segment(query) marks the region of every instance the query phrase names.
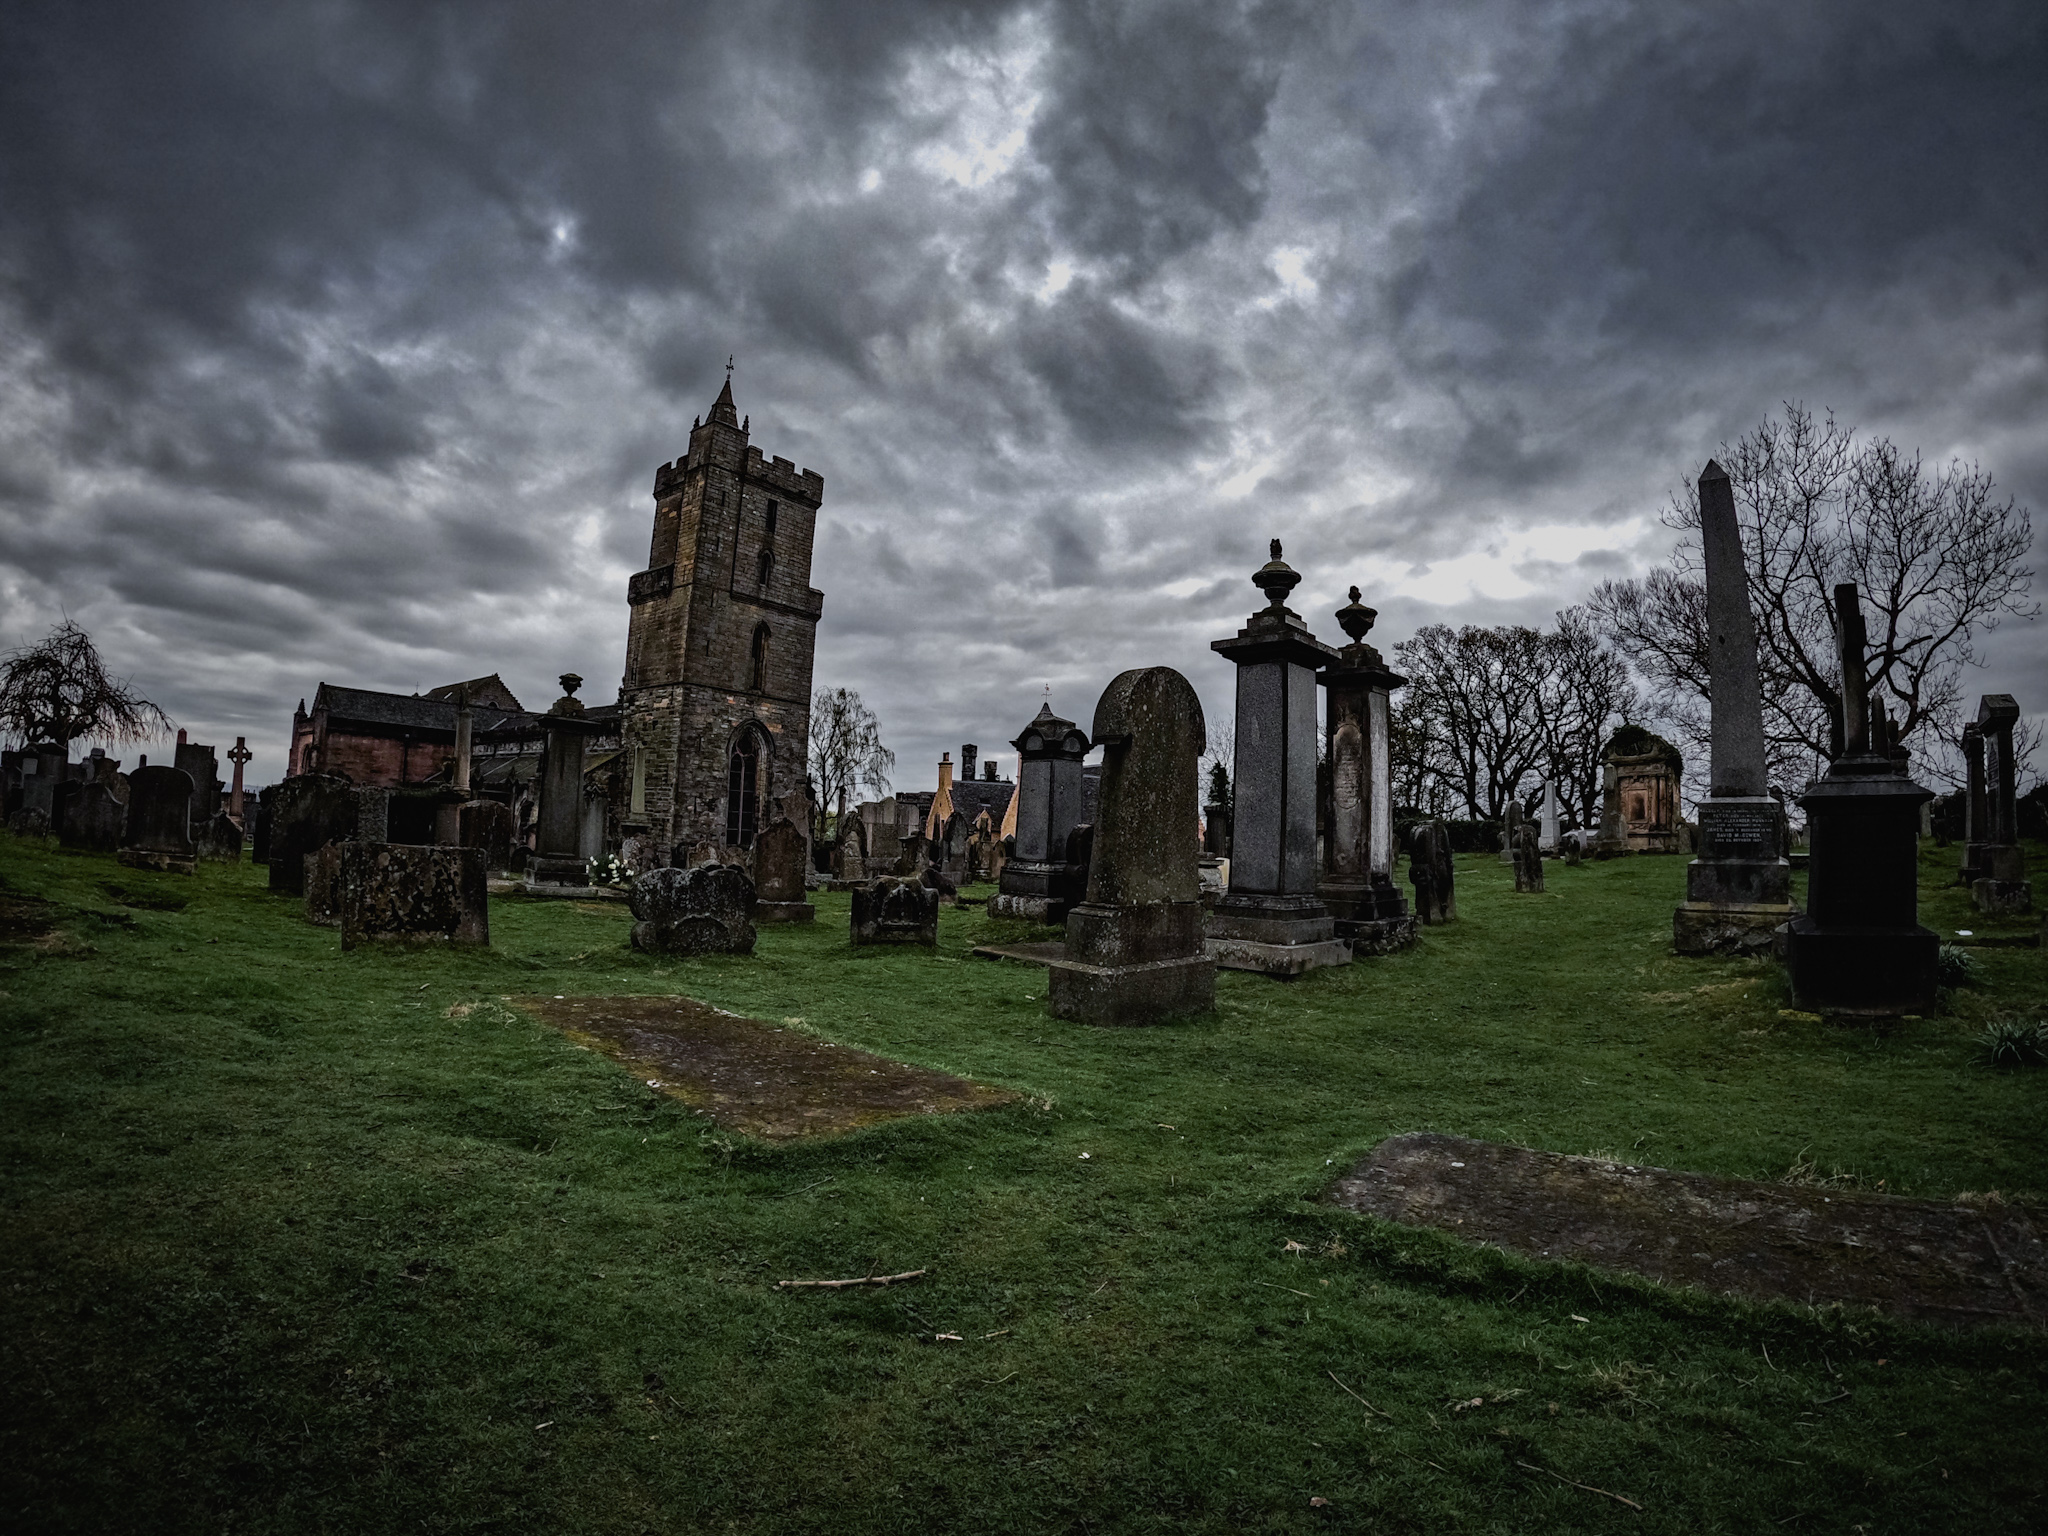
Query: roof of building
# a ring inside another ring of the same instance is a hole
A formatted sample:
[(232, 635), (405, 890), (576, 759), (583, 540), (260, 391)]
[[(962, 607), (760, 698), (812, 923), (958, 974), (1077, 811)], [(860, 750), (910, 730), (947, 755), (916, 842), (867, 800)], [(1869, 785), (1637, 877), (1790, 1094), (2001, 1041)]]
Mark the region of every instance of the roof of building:
[[(344, 720), (353, 724), (404, 731), (422, 731), (447, 734), (452, 740), (456, 726), (456, 707), (451, 700), (418, 694), (408, 695), (342, 687), (321, 682), (315, 694), (313, 712), (325, 712), (331, 721)], [(472, 711), (472, 730), (484, 732), (522, 723), (531, 718), (523, 712), (491, 707), (475, 707)]]
[(441, 686), (427, 690), (424, 696), (429, 699), (455, 702), (459, 693), (466, 693), (473, 708), (486, 706), (510, 712), (523, 712), (523, 706), (497, 673), (483, 677)]

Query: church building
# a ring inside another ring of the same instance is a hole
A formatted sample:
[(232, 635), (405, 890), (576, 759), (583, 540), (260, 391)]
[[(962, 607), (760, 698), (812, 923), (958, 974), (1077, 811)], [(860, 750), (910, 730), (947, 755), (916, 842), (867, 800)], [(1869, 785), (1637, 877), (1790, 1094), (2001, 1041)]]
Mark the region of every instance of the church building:
[(803, 817), (815, 636), (824, 596), (809, 585), (816, 519), (823, 492), (822, 476), (748, 444), (750, 424), (736, 414), (729, 377), (706, 419), (692, 425), (687, 453), (656, 472), (654, 521), (648, 568), (630, 578), (628, 645), (618, 704), (625, 747), (627, 799), (618, 821), (622, 836), (643, 836), (659, 850), (713, 844), (744, 849), (778, 813)]

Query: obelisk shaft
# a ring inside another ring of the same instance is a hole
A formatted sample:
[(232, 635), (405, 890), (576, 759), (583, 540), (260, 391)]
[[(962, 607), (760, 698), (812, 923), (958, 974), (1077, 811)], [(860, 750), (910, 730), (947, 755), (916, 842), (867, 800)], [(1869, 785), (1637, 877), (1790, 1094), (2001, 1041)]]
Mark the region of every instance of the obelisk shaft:
[(1755, 625), (1749, 603), (1745, 565), (1731, 482), (1718, 463), (1710, 460), (1698, 483), (1709, 623), (1711, 708), (1710, 793), (1715, 796), (1762, 796), (1768, 789)]

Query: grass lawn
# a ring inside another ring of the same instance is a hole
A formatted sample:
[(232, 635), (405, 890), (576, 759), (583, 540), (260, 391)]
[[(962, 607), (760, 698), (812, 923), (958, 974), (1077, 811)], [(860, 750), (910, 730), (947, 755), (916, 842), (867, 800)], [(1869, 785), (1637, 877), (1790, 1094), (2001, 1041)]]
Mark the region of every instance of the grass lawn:
[[(0, 838), (0, 919), (56, 926), (0, 950), (4, 1514), (16, 1531), (1439, 1531), (2036, 1531), (2048, 1524), (2048, 1338), (1997, 1333), (1961, 1337), (1844, 1313), (1749, 1306), (1488, 1251), (1319, 1206), (1332, 1175), (1389, 1133), (1428, 1128), (1720, 1174), (1776, 1178), (1795, 1166), (1908, 1195), (2048, 1198), (2048, 1071), (1996, 1074), (1975, 1062), (1971, 1037), (1990, 1014), (2048, 1000), (2048, 955), (1994, 948), (1946, 1013), (1873, 1035), (1790, 1015), (1776, 966), (1671, 955), (1682, 858), (1548, 868), (1549, 893), (1522, 897), (1493, 857), (1459, 859), (1459, 921), (1406, 953), (1284, 984), (1225, 972), (1212, 1020), (1152, 1030), (1097, 1031), (1049, 1019), (1041, 970), (967, 956), (997, 925), (975, 908), (943, 914), (939, 954), (850, 950), (845, 896), (819, 896), (816, 928), (764, 928), (755, 957), (663, 962), (629, 952), (624, 907), (494, 900), (490, 952), (341, 952), (246, 865), (180, 879)], [(681, 994), (1017, 1091), (1019, 1103), (773, 1148), (729, 1134), (501, 1001), (531, 993)], [(1958, 851), (1927, 849), (1922, 914), (1931, 927), (1987, 931), (1948, 880)], [(774, 1281), (927, 1268), (927, 1279), (885, 1291), (777, 1292)]]

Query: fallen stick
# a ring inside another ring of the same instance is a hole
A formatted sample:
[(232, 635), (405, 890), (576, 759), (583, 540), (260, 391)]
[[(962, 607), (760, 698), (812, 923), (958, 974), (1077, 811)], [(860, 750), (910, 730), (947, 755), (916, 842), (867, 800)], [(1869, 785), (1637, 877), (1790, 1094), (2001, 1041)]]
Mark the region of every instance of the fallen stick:
[(833, 1280), (793, 1279), (781, 1280), (776, 1283), (776, 1288), (802, 1288), (835, 1289), (872, 1285), (883, 1286), (910, 1281), (928, 1274), (927, 1268), (887, 1276), (871, 1276)]
[(1376, 1408), (1360, 1395), (1335, 1376), (1333, 1371), (1325, 1371), (1340, 1388), (1360, 1402), (1372, 1413), (1391, 1420), (1392, 1416), (1384, 1411)]
[(1571, 1486), (1595, 1493), (1613, 1499), (1641, 1512), (1642, 1506), (1627, 1497), (1575, 1481), (1553, 1471), (1517, 1460), (1517, 1465), (1549, 1475)]
[(1317, 1298), (1310, 1293), (1302, 1292), (1294, 1288), (1266, 1282), (1253, 1282), (1257, 1285), (1267, 1288), (1279, 1289), (1313, 1300)]

